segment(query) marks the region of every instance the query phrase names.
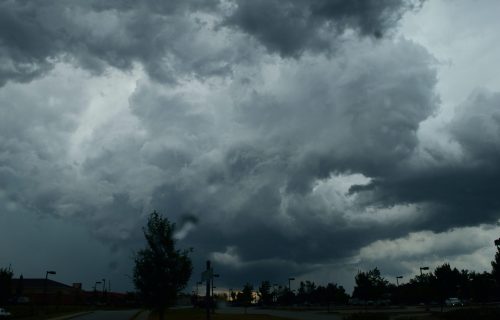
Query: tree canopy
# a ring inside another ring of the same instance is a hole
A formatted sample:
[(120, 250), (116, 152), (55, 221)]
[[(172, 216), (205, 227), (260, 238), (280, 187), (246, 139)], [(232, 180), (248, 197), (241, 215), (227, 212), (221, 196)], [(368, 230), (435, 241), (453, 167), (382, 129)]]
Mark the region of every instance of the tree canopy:
[(175, 302), (177, 295), (186, 285), (192, 273), (192, 263), (188, 255), (191, 250), (179, 250), (175, 248), (175, 242), (174, 237), (175, 225), (155, 211), (149, 217), (147, 225), (143, 230), (147, 243), (147, 247), (136, 253), (135, 260), (135, 264), (133, 276), (134, 283), (140, 294), (145, 304), (158, 310), (162, 319), (165, 308), (171, 305)]
[(384, 293), (386, 293), (389, 284), (387, 280), (382, 277), (378, 268), (374, 268), (374, 269), (367, 272), (360, 272), (356, 275), (355, 279), (356, 285), (354, 289), (353, 296), (360, 299), (365, 300), (374, 300), (381, 299)]

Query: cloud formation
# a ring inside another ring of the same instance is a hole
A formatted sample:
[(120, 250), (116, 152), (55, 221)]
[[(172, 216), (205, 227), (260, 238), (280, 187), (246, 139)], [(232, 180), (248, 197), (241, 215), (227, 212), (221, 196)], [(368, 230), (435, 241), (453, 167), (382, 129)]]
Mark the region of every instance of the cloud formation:
[(335, 39), (344, 31), (350, 29), (356, 30), (361, 35), (375, 35), (379, 37), (394, 25), (405, 11), (415, 6), (414, 1), (398, 0), (353, 2), (349, 1), (285, 1), (220, 1), (216, 0), (154, 1), (73, 1), (67, 4), (52, 0), (28, 1), (7, 1), (0, 4), (0, 86), (9, 80), (27, 82), (48, 72), (58, 62), (67, 61), (98, 74), (104, 72), (109, 66), (123, 70), (131, 70), (134, 63), (140, 63), (152, 79), (164, 82), (174, 82), (189, 76), (205, 77), (230, 73), (233, 63), (253, 62), (254, 58), (244, 46), (248, 44), (243, 36), (227, 30), (222, 26), (235, 27), (253, 36), (267, 48), (286, 56), (296, 56), (306, 50), (328, 51)]
[(297, 57), (306, 51), (325, 52), (337, 47), (338, 43), (332, 39), (340, 41), (343, 34), (349, 31), (354, 31), (360, 35), (380, 38), (393, 28), (405, 11), (413, 9), (419, 5), (418, 1), (395, 0), (373, 1), (338, 1), (316, 0), (311, 1), (303, 0), (295, 1), (260, 0), (256, 1), (236, 1), (236, 7), (225, 21), (226, 25), (234, 26), (255, 37), (271, 52), (277, 52), (284, 57)]
[[(353, 267), (353, 261), (381, 263), (374, 253), (382, 246), (404, 247), (420, 236), (432, 240), (454, 228), (472, 233), (498, 221), (500, 205), (495, 193), (498, 177), (499, 93), (488, 89), (476, 90), (440, 128), (440, 139), (448, 143), (449, 150), (425, 137), (426, 125), (440, 113), (441, 102), (437, 90), (439, 62), (421, 45), (404, 37), (386, 37), (397, 25), (404, 12), (418, 7), (419, 3), (408, 1), (75, 1), (70, 4), (46, 0), (42, 5), (37, 1), (8, 1), (0, 4), (0, 195), (6, 215), (27, 212), (85, 225), (93, 235), (111, 247), (114, 253), (135, 247), (142, 242), (141, 228), (148, 213), (157, 209), (179, 225), (177, 236), (180, 245), (195, 247), (196, 266), (211, 257), (231, 285), (247, 276), (256, 281), (280, 276), (278, 270), (288, 269), (292, 274), (317, 274), (330, 267)], [(120, 273), (118, 259), (107, 263)], [(413, 258), (423, 253), (407, 250)], [(409, 269), (400, 264), (393, 272)], [(450, 254), (443, 243), (443, 255)]]

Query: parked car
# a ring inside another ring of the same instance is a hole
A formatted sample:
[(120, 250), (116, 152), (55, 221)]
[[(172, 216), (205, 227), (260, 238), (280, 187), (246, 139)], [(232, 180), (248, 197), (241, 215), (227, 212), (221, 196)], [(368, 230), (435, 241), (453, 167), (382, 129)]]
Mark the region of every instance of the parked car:
[(451, 307), (463, 306), (463, 304), (461, 300), (457, 298), (453, 297), (445, 300), (445, 305)]
[(349, 305), (364, 305), (365, 303), (365, 301), (363, 300), (361, 300), (357, 298), (350, 298), (348, 302)]
[(10, 318), (11, 314), (11, 313), (7, 311), (3, 308), (0, 308), (0, 317), (1, 319)]

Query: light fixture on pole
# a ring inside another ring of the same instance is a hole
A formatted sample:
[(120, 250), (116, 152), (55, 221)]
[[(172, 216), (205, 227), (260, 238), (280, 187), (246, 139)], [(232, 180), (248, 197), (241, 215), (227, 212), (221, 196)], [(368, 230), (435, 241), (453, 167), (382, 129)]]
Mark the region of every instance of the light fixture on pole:
[(46, 271), (46, 274), (44, 282), (44, 301), (46, 305), (47, 303), (47, 286), (48, 276), (49, 274), (54, 275), (56, 274), (56, 271)]
[(291, 293), (291, 281), (295, 280), (295, 278), (294, 277), (290, 277), (291, 278), (288, 278), (289, 286), (289, 290)]
[(427, 267), (420, 267), (420, 274), (422, 277), (422, 270), (429, 270), (429, 267), (425, 266)]
[(200, 281), (198, 282), (196, 282), (196, 295), (198, 298), (199, 294), (199, 285), (202, 285), (202, 282)]
[(214, 292), (214, 288), (217, 288), (214, 285), (214, 278), (218, 278), (221, 276), (218, 274), (213, 274), (211, 280), (211, 293), (213, 306), (212, 309), (212, 313), (215, 313), (215, 305)]

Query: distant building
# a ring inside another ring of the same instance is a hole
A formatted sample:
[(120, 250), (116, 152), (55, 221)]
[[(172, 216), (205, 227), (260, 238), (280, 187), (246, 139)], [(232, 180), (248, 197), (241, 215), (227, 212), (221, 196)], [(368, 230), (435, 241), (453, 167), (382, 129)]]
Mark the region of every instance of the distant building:
[(12, 279), (12, 283), (11, 287), (13, 291), (14, 302), (22, 303), (45, 304), (80, 304), (85, 302), (86, 293), (81, 290), (81, 283), (76, 283), (71, 286), (50, 279), (38, 278), (22, 278)]
[(136, 297), (121, 293), (113, 292), (90, 290), (92, 291), (83, 291), (81, 283), (74, 283), (70, 286), (50, 279), (38, 278), (21, 278), (12, 279), (11, 286), (13, 300), (11, 302), (21, 304), (34, 304), (39, 305), (43, 304), (58, 305), (102, 304), (119, 306), (126, 305), (137, 305)]

